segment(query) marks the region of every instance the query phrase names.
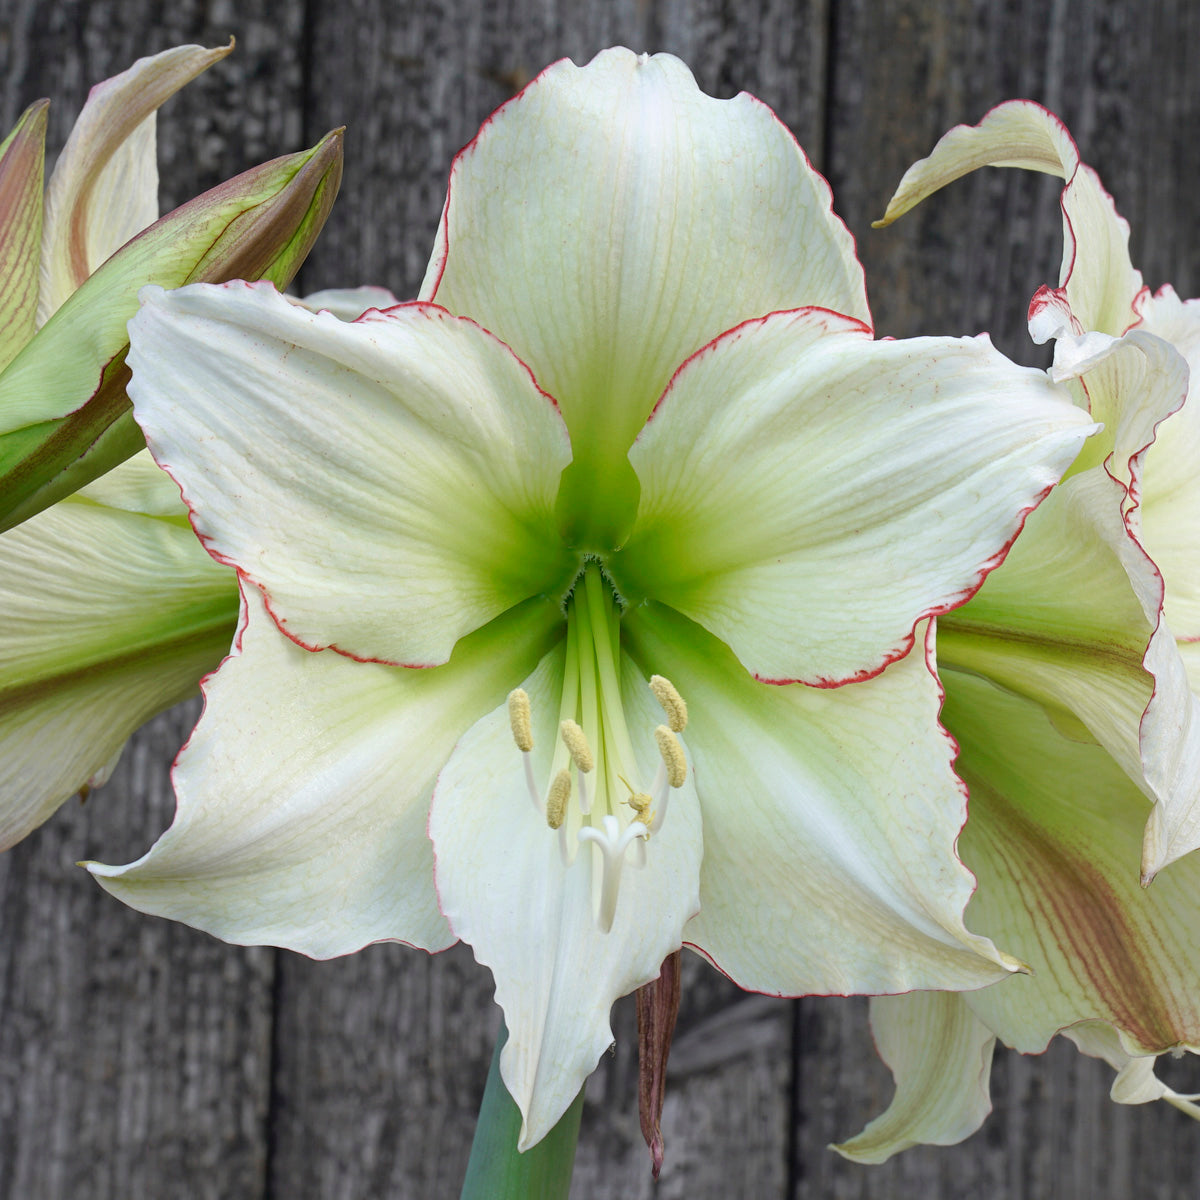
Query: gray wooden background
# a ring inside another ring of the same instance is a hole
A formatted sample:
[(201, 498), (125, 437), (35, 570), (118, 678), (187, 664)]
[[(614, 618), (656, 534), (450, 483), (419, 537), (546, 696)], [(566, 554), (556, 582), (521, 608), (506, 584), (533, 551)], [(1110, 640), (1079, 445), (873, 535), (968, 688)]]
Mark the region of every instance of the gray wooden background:
[[(1013, 95), (1037, 98), (1063, 116), (1133, 224), (1134, 257), (1153, 286), (1170, 279), (1186, 297), (1200, 291), (1200, 84), (1200, 7), (1188, 0), (894, 0), (590, 0), (309, 0), (290, 4), (265, 0), (0, 0), (0, 116), (6, 129), (30, 99), (52, 96), (51, 149), (59, 147), (89, 85), (172, 43), (239, 41), (236, 53), (163, 109), (160, 128), (164, 207), (263, 159), (310, 144), (332, 125), (348, 125), (343, 193), (302, 278), (304, 289), (375, 282), (411, 296), (426, 262), (451, 157), (490, 111), (548, 62), (566, 54), (581, 62), (609, 43), (680, 54), (714, 95), (750, 90), (775, 107), (833, 183), (836, 207), (858, 237), (881, 334), (992, 332), (1008, 353), (1038, 362), (1022, 331), (1027, 297), (1057, 270), (1060, 230), (1054, 182), (1014, 172), (980, 173), (885, 232), (870, 231), (902, 171), (946, 129)], [(0, 861), (0, 1200), (443, 1197), (457, 1195), (497, 1020), (488, 977), (461, 947), (435, 958), (389, 945), (326, 964), (267, 949), (241, 949), (120, 907), (71, 864), (85, 857), (121, 862), (140, 853), (171, 817), (168, 765), (196, 713), (187, 705), (143, 730), (111, 784), (82, 807), (75, 804)], [(1057, 1199), (1193, 1197), (1200, 1172), (1200, 1128), (1166, 1106), (1122, 1110), (1108, 1101), (1109, 1069), (1059, 1045), (1041, 1059), (1000, 1053), (994, 1073), (995, 1112), (981, 1133), (960, 1148), (915, 1150), (878, 1169), (848, 1164), (824, 1148), (886, 1104), (891, 1080), (873, 1056), (861, 1001), (748, 997), (690, 956), (664, 1123), (668, 1160), (656, 1192), (638, 1131), (632, 1009), (623, 1001), (615, 1015), (618, 1044), (588, 1085), (575, 1197)]]

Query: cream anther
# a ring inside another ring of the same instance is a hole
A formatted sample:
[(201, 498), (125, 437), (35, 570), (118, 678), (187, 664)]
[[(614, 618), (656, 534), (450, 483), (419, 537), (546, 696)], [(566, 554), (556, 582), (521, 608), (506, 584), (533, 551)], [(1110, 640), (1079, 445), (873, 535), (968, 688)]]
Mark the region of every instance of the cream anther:
[(688, 716), (686, 703), (672, 683), (663, 676), (655, 675), (649, 679), (649, 687), (665, 713), (669, 729), (675, 733), (680, 733), (686, 728)]
[(583, 730), (574, 720), (566, 719), (561, 722), (560, 734), (574, 764), (580, 772), (587, 773), (593, 770), (595, 763), (593, 754)]
[(526, 692), (520, 687), (509, 693), (507, 703), (512, 734), (517, 747), (523, 752), (531, 752), (533, 745), (530, 701)]
[(592, 826), (585, 826), (579, 830), (579, 841), (593, 841), (603, 855), (603, 871), (599, 912), (596, 917), (601, 931), (606, 933), (611, 930), (617, 903), (621, 871), (626, 850), (636, 839), (645, 839), (650, 831), (639, 821), (632, 821), (622, 832), (619, 820), (610, 814), (602, 818), (602, 830)]
[(673, 788), (680, 788), (685, 783), (687, 770), (686, 760), (682, 745), (673, 732), (665, 726), (659, 725), (654, 732), (656, 742), (666, 770), (667, 783)]
[(546, 802), (546, 808), (545, 812), (547, 823), (551, 829), (558, 829), (563, 823), (571, 789), (571, 782), (569, 770), (561, 769), (556, 774), (551, 783)]

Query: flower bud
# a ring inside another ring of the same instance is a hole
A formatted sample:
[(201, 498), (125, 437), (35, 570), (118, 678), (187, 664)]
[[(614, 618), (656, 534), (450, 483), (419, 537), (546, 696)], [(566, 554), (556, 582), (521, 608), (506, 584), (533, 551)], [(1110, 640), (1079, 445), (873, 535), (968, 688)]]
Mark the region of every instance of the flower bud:
[(0, 376), (0, 530), (10, 528), (115, 466), (144, 445), (124, 390), (129, 374), (124, 362), (129, 340), (124, 326), (136, 311), (139, 288), (150, 283), (172, 288), (196, 281), (222, 282), (234, 278), (267, 278), (282, 287), (294, 276), (328, 215), (341, 178), (342, 131), (336, 129), (310, 150), (273, 160), (233, 178), (170, 213), (131, 239), (95, 271), (61, 306)]

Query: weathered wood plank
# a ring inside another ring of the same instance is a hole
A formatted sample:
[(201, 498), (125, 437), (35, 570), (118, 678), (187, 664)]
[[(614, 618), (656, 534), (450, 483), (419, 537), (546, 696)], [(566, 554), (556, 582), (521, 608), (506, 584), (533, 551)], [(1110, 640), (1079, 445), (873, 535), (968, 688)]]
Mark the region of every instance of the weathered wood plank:
[(110, 785), (82, 807), (71, 803), (53, 820), (0, 860), (0, 1192), (4, 1200), (151, 1197), (210, 1200), (259, 1194), (265, 1169), (273, 951), (232, 948), (182, 926), (142, 916), (110, 900), (74, 862), (87, 857), (125, 861), (138, 855), (169, 819), (173, 806), (166, 768), (197, 712), (193, 705), (156, 720), (138, 737)]
[[(142, 853), (172, 815), (167, 768), (197, 713), (194, 705), (154, 721), (135, 739), (113, 780), (82, 809), (74, 805), (0, 860), (0, 1196), (7, 1200), (254, 1197), (261, 1194), (266, 1174), (274, 951), (231, 948), (184, 927), (143, 917), (111, 900), (73, 863), (85, 857), (124, 862)], [(300, 147), (300, 13), (297, 7), (251, 2), (237, 6), (188, 0), (167, 9), (148, 0), (103, 4), (70, 1), (51, 5), (15, 2), (0, 5), (0, 76), (5, 130), (25, 104), (43, 94), (52, 97), (49, 149), (56, 154), (91, 85), (123, 69), (139, 56), (187, 41), (221, 45), (236, 28), (238, 52), (165, 106), (159, 123), (162, 202), (170, 206), (262, 160)]]

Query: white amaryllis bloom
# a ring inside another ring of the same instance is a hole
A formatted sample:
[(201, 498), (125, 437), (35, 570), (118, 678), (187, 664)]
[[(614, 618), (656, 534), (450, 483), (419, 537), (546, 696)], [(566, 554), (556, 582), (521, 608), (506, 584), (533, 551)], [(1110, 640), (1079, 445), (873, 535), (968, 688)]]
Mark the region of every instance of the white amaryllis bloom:
[(270, 942), (324, 958), (387, 939), (435, 950), (464, 938), (493, 973), (509, 1033), (501, 1072), (523, 1115), (522, 1148), (552, 1128), (609, 1042), (612, 1000), (647, 982), (685, 938), (746, 988), (784, 994), (978, 987), (1018, 965), (961, 923), (973, 882), (953, 853), (965, 808), (926, 653), (907, 655), (928, 617), (966, 600), (1094, 427), (1041, 373), (1013, 366), (982, 339), (872, 340), (861, 270), (823, 182), (773, 113), (750, 96), (711, 100), (676, 58), (609, 50), (584, 68), (560, 61), (501, 109), (457, 159), (422, 299), (346, 324), (296, 308), (260, 284), (148, 291), (131, 327), (134, 405), (158, 460), (180, 482), (200, 537), (244, 579), (238, 648), (206, 686), (207, 710), (175, 770), (179, 809), (174, 825), (138, 863), (90, 868), (122, 900), (241, 942)]
[(1154, 1055), (1200, 1048), (1200, 926), (1194, 917), (1200, 870), (1197, 796), (1200, 778), (1197, 647), (1200, 638), (1200, 403), (1187, 393), (1190, 370), (1200, 366), (1200, 302), (1181, 303), (1168, 287), (1152, 297), (1129, 262), (1127, 226), (1060, 122), (1035, 103), (1019, 101), (998, 106), (976, 127), (956, 127), (906, 175), (887, 213), (891, 220), (946, 182), (986, 163), (1029, 167), (1062, 176), (1066, 242), (1059, 288), (1040, 290), (1030, 308), (1034, 339), (1056, 338), (1054, 375), (1073, 382), (1078, 400), (1106, 424), (1046, 503), (1034, 513), (1009, 557), (969, 604), (939, 622), (936, 657), (948, 697), (942, 718), (962, 748), (956, 767), (971, 791), (970, 813), (959, 848), (980, 882), (968, 913), (972, 924), (1024, 958), (1033, 974), (968, 995), (873, 1000), (872, 1027), (898, 1082), (892, 1107), (840, 1150), (873, 1162), (919, 1141), (951, 1143), (974, 1131), (988, 1111), (988, 1067), (995, 1038), (1023, 1052), (1041, 1052), (1058, 1031), (1119, 1069), (1112, 1098), (1131, 1104), (1161, 1097), (1197, 1116), (1200, 1110), (1153, 1078)]

